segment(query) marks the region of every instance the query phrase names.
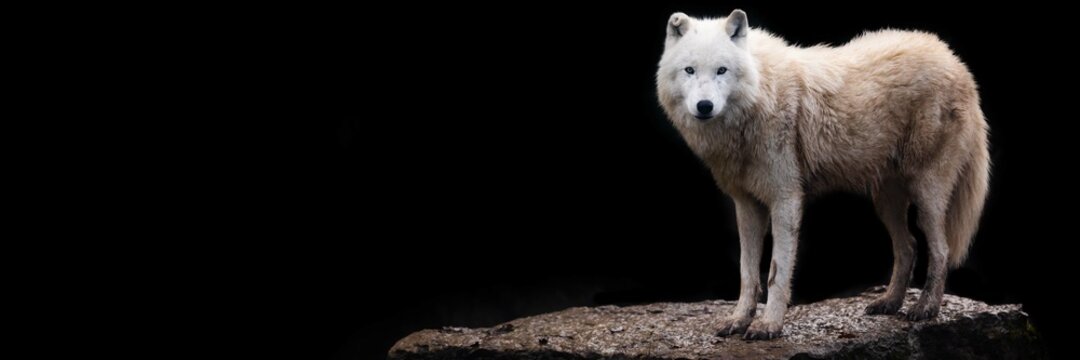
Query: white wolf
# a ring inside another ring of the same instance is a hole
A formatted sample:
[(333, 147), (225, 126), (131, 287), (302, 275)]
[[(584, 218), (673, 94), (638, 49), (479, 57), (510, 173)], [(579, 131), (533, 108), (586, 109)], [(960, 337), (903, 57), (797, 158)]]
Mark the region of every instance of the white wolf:
[[(805, 196), (832, 190), (845, 190), (871, 195), (878, 214), (892, 238), (894, 261), (891, 279), (886, 292), (866, 309), (867, 314), (896, 314), (899, 310), (914, 267), (915, 240), (907, 228), (907, 210), (912, 203), (918, 208), (917, 224), (926, 235), (929, 252), (929, 268), (923, 295), (907, 313), (909, 320), (921, 320), (938, 316), (948, 265), (957, 266), (963, 261), (978, 224), (988, 188), (989, 167), (988, 132), (972, 75), (946, 44), (930, 33), (889, 30), (865, 33), (842, 46), (794, 47), (768, 32), (749, 28), (746, 13), (737, 9), (724, 19), (696, 19), (679, 12), (670, 17), (664, 51), (657, 75), (658, 96), (664, 110), (689, 146), (710, 168), (717, 185), (735, 201), (741, 252), (741, 294), (732, 314), (720, 322), (720, 334), (744, 333), (747, 339), (768, 339), (780, 336), (789, 299), (801, 213)], [(759, 269), (763, 238), (771, 223), (774, 245), (768, 281), (768, 300), (761, 318), (752, 321), (760, 288)]]

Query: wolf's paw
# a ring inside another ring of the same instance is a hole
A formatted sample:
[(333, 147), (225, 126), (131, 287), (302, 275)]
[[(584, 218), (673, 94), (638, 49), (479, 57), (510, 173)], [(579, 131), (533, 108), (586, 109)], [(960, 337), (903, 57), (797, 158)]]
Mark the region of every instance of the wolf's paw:
[(783, 325), (782, 321), (765, 321), (764, 319), (760, 319), (753, 322), (746, 331), (743, 339), (752, 340), (766, 340), (778, 338), (781, 334)]
[(719, 336), (725, 336), (745, 333), (752, 321), (752, 317), (729, 317), (719, 321), (719, 330), (717, 334)]
[(903, 297), (891, 297), (884, 295), (879, 297), (869, 304), (865, 309), (865, 314), (870, 315), (892, 315), (897, 313), (901, 307), (903, 302)]
[(909, 310), (906, 318), (911, 321), (932, 320), (938, 316), (940, 305), (938, 302), (924, 301), (926, 299), (920, 299), (920, 301)]

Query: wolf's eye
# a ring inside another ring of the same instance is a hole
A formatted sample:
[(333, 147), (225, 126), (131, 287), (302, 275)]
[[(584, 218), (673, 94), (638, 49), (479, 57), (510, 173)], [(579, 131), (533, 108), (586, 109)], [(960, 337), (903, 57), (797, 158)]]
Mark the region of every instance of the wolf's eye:
[(695, 71), (693, 67), (687, 67), (683, 69), (687, 74), (691, 74), (691, 75), (695, 73)]
[(719, 75), (723, 75), (724, 74), (729, 70), (725, 67), (719, 67), (717, 71), (718, 76)]

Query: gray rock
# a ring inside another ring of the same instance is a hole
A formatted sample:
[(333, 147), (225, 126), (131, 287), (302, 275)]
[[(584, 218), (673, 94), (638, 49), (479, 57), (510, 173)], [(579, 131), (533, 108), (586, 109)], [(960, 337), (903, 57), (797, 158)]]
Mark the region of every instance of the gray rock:
[[(766, 341), (745, 341), (740, 336), (716, 337), (716, 322), (734, 307), (733, 301), (710, 301), (694, 303), (662, 303), (623, 307), (609, 306), (576, 308), (514, 320), (491, 328), (472, 329), (451, 327), (416, 332), (400, 340), (389, 352), (389, 359), (748, 359), (939, 359), (1038, 359), (1047, 357), (1044, 346), (1019, 305), (992, 305), (946, 294), (938, 319), (913, 323), (894, 316), (868, 316), (863, 314), (865, 306), (880, 292), (879, 288), (853, 297), (833, 299), (792, 307), (787, 314), (782, 338)], [(908, 290), (904, 309), (912, 305), (918, 295), (918, 290)]]

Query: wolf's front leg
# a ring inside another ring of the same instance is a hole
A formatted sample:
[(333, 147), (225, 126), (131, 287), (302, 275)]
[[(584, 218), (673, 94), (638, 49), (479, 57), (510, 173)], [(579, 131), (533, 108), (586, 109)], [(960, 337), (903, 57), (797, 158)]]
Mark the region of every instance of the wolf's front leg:
[(758, 295), (760, 291), (760, 261), (768, 218), (764, 206), (751, 197), (734, 193), (733, 198), (735, 202), (741, 251), (740, 262), (740, 276), (741, 282), (739, 299), (731, 314), (720, 322), (718, 335), (724, 336), (744, 333), (751, 323), (756, 309)]
[(784, 196), (775, 201), (770, 210), (772, 221), (773, 245), (773, 252), (770, 275), (768, 281), (768, 298), (764, 313), (760, 318), (752, 323), (745, 335), (745, 339), (771, 339), (781, 336), (783, 321), (790, 299), (790, 288), (796, 253), (799, 226), (801, 218), (802, 194)]

